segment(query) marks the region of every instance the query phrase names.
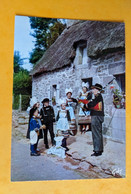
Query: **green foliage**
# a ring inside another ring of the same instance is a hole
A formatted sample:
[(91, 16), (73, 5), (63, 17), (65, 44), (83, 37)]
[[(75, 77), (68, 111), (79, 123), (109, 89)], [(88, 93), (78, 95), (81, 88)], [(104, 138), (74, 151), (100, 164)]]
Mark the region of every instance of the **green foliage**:
[(30, 22), (31, 28), (35, 31), (31, 34), (35, 39), (35, 47), (31, 53), (30, 54), (30, 63), (34, 64), (35, 65), (37, 61), (41, 58), (44, 53), (51, 45), (57, 38), (61, 33), (65, 27), (66, 26), (61, 23), (56, 20), (58, 19), (47, 18), (29, 17), (30, 18)]
[(47, 41), (46, 39), (47, 43), (47, 48), (49, 48), (55, 41), (58, 37), (63, 31), (65, 28), (67, 26), (59, 22), (56, 22), (54, 25), (49, 28), (50, 31), (47, 35)]
[(19, 102), (20, 100), (19, 95), (14, 95), (13, 98), (14, 98), (13, 101), (13, 109), (15, 110), (19, 109)]
[(23, 63), (23, 59), (21, 59), (19, 51), (15, 51), (14, 54), (14, 68), (13, 90), (13, 109), (19, 109), (20, 103), (20, 93), (22, 96), (22, 105), (21, 103), (22, 110), (26, 110), (28, 105), (29, 105), (29, 98), (31, 94), (32, 86), (32, 81), (30, 76), (28, 70), (27, 70), (22, 67)]
[(31, 94), (32, 84), (31, 77), (30, 77), (28, 72), (25, 70), (21, 71), (17, 73), (14, 73), (14, 77), (13, 88), (13, 92), (15, 95), (18, 94), (23, 94), (23, 95), (27, 94)]
[(23, 111), (26, 110), (27, 110), (27, 108), (29, 105), (30, 100), (30, 96), (28, 95), (22, 95), (22, 106), (21, 106)]
[(30, 53), (30, 63), (35, 64), (36, 64), (37, 61), (43, 56), (44, 52), (44, 50), (37, 48), (36, 49), (32, 49), (34, 50)]
[(27, 70), (22, 67), (23, 63), (23, 59), (21, 59), (19, 51), (15, 51), (14, 54), (14, 72), (13, 87), (13, 94), (15, 95), (24, 94), (22, 95), (28, 94), (30, 95), (31, 93), (32, 85), (31, 76), (30, 78), (29, 74), (28, 70)]
[[(21, 107), (22, 111), (28, 110), (27, 109), (27, 108), (29, 105), (30, 99), (30, 95), (21, 95)], [(20, 107), (20, 95), (14, 95), (13, 98), (14, 98), (13, 101), (13, 108), (14, 110), (18, 110)]]
[(23, 62), (23, 60), (21, 59), (19, 51), (15, 51), (14, 54), (14, 72), (17, 73), (24, 68), (22, 68)]
[(31, 34), (35, 39), (35, 48), (38, 48), (44, 50), (47, 48), (46, 40), (46, 36), (48, 32), (50, 26), (54, 24), (57, 20), (58, 19), (45, 18), (33, 17), (29, 17), (30, 19), (30, 23), (31, 27), (34, 31), (35, 32)]
[(120, 101), (122, 97), (122, 95), (118, 89), (115, 89), (113, 92), (115, 96), (117, 96)]

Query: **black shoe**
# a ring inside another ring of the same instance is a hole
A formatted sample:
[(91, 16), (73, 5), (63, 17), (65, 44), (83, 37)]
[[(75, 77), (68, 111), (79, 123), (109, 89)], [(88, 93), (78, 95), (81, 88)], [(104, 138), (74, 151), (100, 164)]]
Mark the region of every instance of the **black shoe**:
[(49, 149), (49, 147), (46, 143), (45, 145), (45, 148), (48, 149)]
[(56, 144), (55, 140), (54, 142), (53, 140), (52, 146), (55, 146)]
[(64, 147), (66, 148), (65, 152), (69, 151), (69, 148), (68, 147)]
[(62, 146), (65, 150), (65, 152), (69, 151), (69, 148), (61, 145), (61, 148)]
[(40, 153), (32, 153), (29, 155), (34, 156), (40, 156)]
[(92, 156), (98, 156), (102, 155), (102, 152), (94, 152), (94, 153), (90, 155)]

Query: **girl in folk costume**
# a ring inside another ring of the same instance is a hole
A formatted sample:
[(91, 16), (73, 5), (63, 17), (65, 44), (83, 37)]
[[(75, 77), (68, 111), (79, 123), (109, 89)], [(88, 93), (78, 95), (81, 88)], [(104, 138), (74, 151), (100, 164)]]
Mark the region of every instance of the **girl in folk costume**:
[(72, 95), (72, 89), (70, 88), (65, 90), (66, 96), (66, 109), (69, 110), (70, 115), (71, 119), (71, 120), (75, 120), (75, 115), (74, 112), (76, 103), (77, 105), (77, 100), (71, 97)]
[(71, 107), (72, 107), (75, 112), (76, 105), (78, 104), (78, 103), (76, 99), (74, 98), (72, 98), (72, 89), (70, 88), (65, 90), (66, 96), (66, 106)]
[(76, 122), (75, 114), (74, 114), (76, 107), (78, 104), (77, 100), (74, 98), (72, 98), (72, 89), (70, 88), (65, 90), (66, 96), (66, 110), (69, 110), (71, 121), (70, 130), (71, 128), (72, 132), (70, 131), (72, 134), (72, 135), (76, 135), (77, 131), (77, 127)]
[(69, 112), (69, 110), (66, 110), (66, 101), (64, 99), (60, 99), (59, 103), (61, 107), (59, 111), (58, 112), (56, 119), (57, 122), (56, 127), (58, 132), (60, 130), (62, 134), (63, 138), (64, 137), (62, 141), (62, 145), (61, 146), (65, 148), (65, 152), (66, 151), (70, 150), (68, 149), (66, 141), (69, 136), (68, 129), (69, 131), (69, 123), (71, 120)]
[[(90, 111), (84, 109), (84, 102), (83, 104), (80, 100), (84, 100), (88, 99), (88, 98), (90, 94), (88, 91), (89, 85), (89, 84), (84, 82), (82, 84), (82, 90), (80, 92), (79, 97), (80, 104), (79, 117), (88, 116), (90, 115)], [(88, 131), (89, 127), (89, 125), (87, 125), (83, 124), (82, 126), (81, 124), (81, 131), (83, 132), (84, 131)], [(91, 96), (90, 97), (91, 99)]]
[[(29, 121), (27, 133), (26, 138), (30, 139), (30, 121), (33, 115), (35, 108), (36, 110), (37, 108), (38, 112), (37, 118), (36, 118), (40, 126), (42, 125), (40, 119), (41, 118), (39, 112), (39, 111), (40, 104), (36, 98), (37, 97), (32, 97), (30, 101), (30, 107), (28, 107), (27, 111), (29, 114)], [(38, 140), (41, 139), (43, 138), (43, 135), (42, 130), (40, 130), (38, 138)], [(37, 140), (37, 145), (38, 143), (38, 142)], [(39, 151), (39, 149), (36, 150)]]
[(29, 123), (30, 139), (30, 151), (31, 151), (30, 155), (33, 156), (38, 156), (41, 154), (37, 152), (38, 137), (39, 135), (40, 129), (44, 129), (44, 126), (40, 126), (37, 119), (38, 115), (38, 110), (36, 106), (33, 110), (32, 108), (32, 113), (31, 118)]

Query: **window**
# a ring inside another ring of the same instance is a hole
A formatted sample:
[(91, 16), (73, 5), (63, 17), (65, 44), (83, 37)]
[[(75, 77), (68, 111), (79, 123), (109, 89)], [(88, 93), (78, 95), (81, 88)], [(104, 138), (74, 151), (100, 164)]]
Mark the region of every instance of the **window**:
[(88, 83), (87, 82), (89, 83), (89, 89), (91, 89), (92, 83), (92, 78), (84, 78), (86, 79), (82, 79), (82, 82)]
[(56, 97), (57, 91), (57, 85), (53, 85), (52, 88), (52, 97)]
[(52, 85), (51, 88), (51, 94), (52, 104), (55, 105), (56, 105), (56, 102), (57, 104), (60, 97), (60, 86), (58, 85)]
[(75, 42), (73, 46), (74, 48), (77, 52), (77, 61), (78, 59), (77, 64), (86, 64), (87, 62), (87, 40), (80, 40), (76, 42)]
[(120, 91), (120, 92), (124, 92), (125, 94), (125, 73), (123, 74), (115, 75), (114, 77), (116, 78), (116, 82), (117, 86)]
[(86, 47), (79, 47), (79, 64), (83, 64), (87, 63), (87, 51)]
[(81, 47), (79, 47), (79, 64), (82, 64), (83, 54), (83, 48)]

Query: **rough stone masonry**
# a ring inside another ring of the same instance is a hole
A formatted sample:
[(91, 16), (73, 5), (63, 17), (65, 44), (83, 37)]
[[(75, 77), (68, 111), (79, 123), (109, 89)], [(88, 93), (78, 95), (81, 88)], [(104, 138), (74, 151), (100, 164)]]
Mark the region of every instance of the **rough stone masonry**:
[[(85, 82), (89, 82), (90, 86), (96, 83), (100, 83), (104, 87), (110, 81), (115, 77), (120, 79), (112, 81), (116, 89), (118, 89), (122, 92), (123, 89), (120, 84), (121, 82), (125, 82), (125, 80), (121, 80), (121, 76), (125, 76), (125, 50), (121, 48), (116, 48), (120, 41), (120, 47), (122, 44), (120, 39), (119, 42), (115, 34), (115, 37), (109, 41), (114, 41), (115, 49), (109, 49), (104, 45), (108, 43), (104, 41), (103, 45), (106, 47), (106, 51), (102, 53), (96, 57), (89, 57), (88, 50), (89, 45), (88, 40), (81, 40), (75, 44), (75, 53), (73, 58), (71, 64), (61, 66), (60, 68), (56, 68), (51, 71), (44, 71), (38, 74), (32, 74), (32, 96), (36, 96), (40, 102), (41, 102), (44, 97), (48, 97), (51, 100), (54, 95), (57, 103), (60, 97), (65, 97), (65, 88), (73, 88), (73, 97), (78, 97), (81, 86), (83, 81)], [(115, 109), (113, 103), (113, 92), (110, 88), (110, 86), (108, 86), (105, 91), (103, 95), (105, 107), (105, 120), (103, 126), (103, 132), (107, 137), (111, 137), (112, 139), (117, 140), (121, 142), (125, 142), (125, 109)], [(61, 36), (51, 47), (47, 53), (50, 58), (55, 57), (55, 50), (52, 51), (53, 47), (65, 37), (67, 32), (72, 26), (65, 30)], [(41, 68), (48, 63), (48, 59), (44, 56), (40, 62), (40, 66)], [(64, 54), (62, 50), (60, 57), (57, 62), (59, 67), (59, 60), (61, 63), (61, 58)], [(98, 50), (101, 46), (102, 39), (101, 42), (96, 45)], [(108, 40), (111, 35), (108, 33)], [(54, 55), (49, 55), (54, 51)], [(108, 44), (113, 46), (113, 43)], [(67, 59), (62, 59), (64, 65), (64, 60)], [(124, 83), (121, 84), (125, 87)], [(107, 28), (106, 32), (107, 34), (108, 30)], [(72, 31), (69, 33), (73, 33), (73, 29)], [(93, 33), (93, 29), (92, 31), (89, 33)], [(113, 34), (115, 30), (111, 32)], [(84, 34), (86, 32), (80, 32)], [(98, 42), (99, 42), (98, 36), (97, 38)], [(54, 64), (56, 61), (54, 58)], [(38, 67), (36, 65), (36, 71)], [(119, 28), (118, 24), (117, 31)], [(78, 23), (74, 25), (79, 25)], [(83, 25), (84, 23), (80, 24)]]

